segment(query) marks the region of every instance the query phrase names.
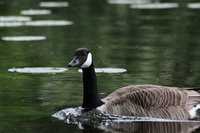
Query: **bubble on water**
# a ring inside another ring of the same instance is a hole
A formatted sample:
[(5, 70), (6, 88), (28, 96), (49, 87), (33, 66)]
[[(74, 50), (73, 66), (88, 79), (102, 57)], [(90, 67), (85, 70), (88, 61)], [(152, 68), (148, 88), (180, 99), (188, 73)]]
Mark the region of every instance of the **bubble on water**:
[[(122, 73), (128, 71), (126, 69), (120, 68), (95, 68), (95, 72), (98, 73)], [(78, 72), (82, 72), (82, 69), (79, 69)]]
[(7, 41), (33, 41), (44, 40), (47, 38), (44, 36), (9, 36), (5, 37), (2, 37), (2, 40)]
[(28, 10), (24, 10), (20, 11), (20, 14), (25, 15), (46, 15), (51, 14), (51, 10), (41, 9), (30, 9)]
[(23, 68), (14, 68), (8, 69), (9, 72), (13, 72), (26, 73), (59, 73), (69, 70), (67, 68), (53, 67), (27, 67)]

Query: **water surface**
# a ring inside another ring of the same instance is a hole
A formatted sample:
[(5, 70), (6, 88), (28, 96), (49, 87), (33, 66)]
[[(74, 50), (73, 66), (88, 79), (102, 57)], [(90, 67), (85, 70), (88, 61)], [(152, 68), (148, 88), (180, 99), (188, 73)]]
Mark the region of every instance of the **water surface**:
[[(200, 10), (188, 8), (188, 4), (192, 1), (162, 1), (169, 3), (177, 3), (180, 7), (169, 9), (132, 9), (129, 4), (117, 5), (119, 4), (109, 4), (108, 0), (97, 1), (89, 0), (79, 1), (69, 0), (67, 6), (55, 7), (44, 7), (40, 5), (42, 1), (36, 0), (12, 0), (6, 1), (0, 1), (0, 16), (21, 16), (20, 11), (32, 9), (44, 9), (51, 10), (51, 14), (45, 15), (26, 15), (24, 20), (0, 20), (0, 25), (3, 23), (20, 23), (20, 26), (0, 26), (0, 80), (1, 84), (0, 89), (0, 132), (7, 133), (35, 132), (39, 133), (52, 132), (58, 133), (67, 132), (113, 132), (120, 131), (125, 132), (129, 131), (138, 132), (191, 132), (196, 133), (200, 131), (193, 121), (182, 122), (178, 121), (172, 122), (148, 121), (146, 117), (143, 121), (110, 123), (89, 121), (94, 123), (72, 123), (52, 117), (52, 115), (64, 109), (81, 107), (82, 101), (82, 74), (75, 68), (69, 68), (69, 70), (61, 73), (27, 73), (9, 72), (9, 68), (16, 68), (57, 67), (66, 68), (67, 64), (72, 60), (74, 50), (80, 47), (85, 47), (89, 49), (93, 52), (94, 63), (96, 68), (122, 68), (128, 71), (121, 73), (97, 73), (99, 91), (102, 98), (106, 96), (118, 88), (129, 85), (148, 84), (183, 87), (200, 87), (200, 47), (199, 43), (200, 29), (199, 25), (200, 17)], [(22, 41), (5, 41), (1, 37), (15, 37), (18, 36), (44, 36), (46, 40)], [(69, 25), (60, 25), (48, 26), (47, 20), (59, 21), (61, 20), (73, 22)], [(42, 20), (43, 25), (37, 26), (25, 25), (25, 23), (37, 22)], [(199, 1), (193, 0), (192, 4)], [(199, 116), (195, 120), (200, 121)]]

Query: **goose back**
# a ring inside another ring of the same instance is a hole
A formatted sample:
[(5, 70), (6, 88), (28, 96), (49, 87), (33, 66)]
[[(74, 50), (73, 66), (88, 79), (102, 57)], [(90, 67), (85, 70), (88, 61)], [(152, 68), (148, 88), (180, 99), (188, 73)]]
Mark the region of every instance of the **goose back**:
[(129, 86), (121, 88), (115, 91), (103, 99), (101, 100), (105, 102), (104, 106), (100, 109), (108, 113), (113, 114), (132, 116), (139, 116), (152, 117), (170, 119), (189, 119), (190, 117), (189, 110), (191, 109), (198, 104), (200, 104), (200, 93), (196, 91), (187, 88), (167, 87), (155, 85), (136, 85), (134, 86)]

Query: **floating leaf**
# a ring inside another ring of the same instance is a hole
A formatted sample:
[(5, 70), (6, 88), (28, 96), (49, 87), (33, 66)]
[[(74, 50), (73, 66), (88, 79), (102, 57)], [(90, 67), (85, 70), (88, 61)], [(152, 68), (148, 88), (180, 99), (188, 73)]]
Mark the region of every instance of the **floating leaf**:
[(188, 8), (195, 9), (200, 9), (200, 3), (188, 3), (187, 6)]
[(40, 7), (65, 7), (69, 6), (69, 3), (67, 2), (40, 2), (39, 6), (40, 4)]
[(0, 27), (14, 27), (23, 26), (25, 24), (21, 22), (0, 22)]
[(35, 41), (40, 40), (44, 40), (47, 38), (44, 36), (11, 36), (9, 37), (2, 37), (2, 40), (9, 41)]
[(31, 17), (17, 16), (0, 16), (0, 21), (2, 21), (9, 22), (7, 21), (15, 22), (18, 21), (16, 22), (30, 21), (31, 21)]
[(0, 27), (9, 27), (24, 26), (61, 26), (72, 25), (73, 23), (72, 21), (62, 20), (39, 20), (37, 21), (20, 22), (9, 21), (8, 22), (6, 21), (2, 21), (2, 23), (0, 20)]
[[(128, 71), (126, 69), (120, 68), (95, 68), (95, 72), (98, 73), (122, 73)], [(82, 72), (82, 69), (79, 69), (78, 72)]]
[(33, 21), (27, 22), (24, 24), (27, 26), (60, 26), (71, 25), (74, 23), (72, 21), (60, 20), (41, 20), (37, 21)]
[(44, 15), (51, 14), (51, 10), (41, 9), (43, 10), (39, 9), (30, 9), (28, 10), (24, 10), (20, 11), (20, 14), (25, 15)]
[(65, 71), (69, 69), (65, 68), (53, 67), (26, 67), (24, 68), (16, 68), (8, 69), (9, 72), (13, 72), (26, 73), (60, 73)]
[(141, 4), (149, 2), (149, 0), (108, 0), (108, 3), (111, 4)]
[(132, 4), (130, 7), (134, 9), (163, 9), (178, 8), (179, 6), (179, 4), (177, 3), (152, 3), (150, 4)]

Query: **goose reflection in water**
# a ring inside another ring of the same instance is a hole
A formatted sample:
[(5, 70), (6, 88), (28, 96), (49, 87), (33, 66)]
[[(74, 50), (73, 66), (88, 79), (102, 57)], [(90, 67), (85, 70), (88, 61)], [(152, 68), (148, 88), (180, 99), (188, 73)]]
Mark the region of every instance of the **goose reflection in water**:
[(104, 132), (123, 133), (127, 133), (131, 132), (136, 133), (190, 133), (196, 130), (198, 130), (199, 132), (200, 122), (198, 117), (196, 120), (178, 120), (162, 119), (146, 117), (121, 116), (116, 115), (112, 115), (100, 112), (96, 110), (91, 111), (83, 113), (81, 107), (77, 107), (79, 108), (70, 108), (64, 109), (52, 115), (54, 117), (64, 121), (69, 124), (77, 124), (79, 128), (83, 130), (83, 132), (95, 133)]
[(117, 123), (117, 122), (110, 125), (93, 126), (86, 124), (79, 125), (79, 128), (83, 129), (83, 132), (93, 132), (97, 133), (104, 132), (123, 133), (130, 133), (128, 132), (137, 133), (190, 133), (194, 131), (200, 126), (200, 122), (121, 122)]

